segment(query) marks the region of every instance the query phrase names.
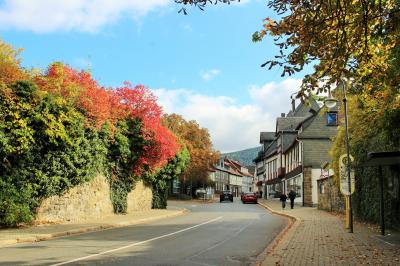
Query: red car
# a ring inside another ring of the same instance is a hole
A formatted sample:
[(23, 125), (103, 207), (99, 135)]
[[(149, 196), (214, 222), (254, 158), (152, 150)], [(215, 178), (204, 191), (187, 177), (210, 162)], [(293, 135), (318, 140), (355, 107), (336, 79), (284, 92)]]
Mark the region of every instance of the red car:
[(252, 202), (256, 204), (258, 203), (257, 198), (257, 197), (256, 193), (252, 192), (246, 192), (248, 193), (243, 193), (242, 197), (241, 198), (241, 199), (243, 203)]

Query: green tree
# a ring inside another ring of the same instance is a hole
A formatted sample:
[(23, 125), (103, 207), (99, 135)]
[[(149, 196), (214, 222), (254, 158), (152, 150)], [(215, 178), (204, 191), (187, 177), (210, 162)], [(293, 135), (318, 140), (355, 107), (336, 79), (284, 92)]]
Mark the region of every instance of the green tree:
[(219, 152), (214, 150), (210, 136), (207, 129), (201, 128), (196, 121), (186, 121), (182, 116), (175, 114), (168, 115), (164, 115), (163, 120), (163, 124), (176, 135), (183, 145), (187, 147), (190, 155), (190, 162), (184, 174), (181, 179), (182, 183), (184, 184), (183, 189), (191, 184), (192, 184), (192, 192), (197, 188), (207, 184), (209, 179), (208, 172), (209, 168), (219, 159)]
[(30, 220), (35, 209), (43, 198), (53, 195), (62, 193), (68, 189), (91, 179), (97, 172), (101, 171), (104, 160), (105, 149), (97, 133), (85, 128), (83, 116), (60, 97), (38, 91), (36, 86), (30, 81), (18, 81), (9, 88), (2, 86), (0, 92), (0, 145), (0, 188), (2, 197), (0, 203), (0, 224), (13, 225)]
[(302, 90), (327, 90), (340, 79), (344, 77), (350, 78), (359, 90), (366, 90), (365, 82), (385, 71), (390, 67), (387, 60), (398, 43), (399, 23), (399, 2), (395, 0), (363, 1), (342, 0), (336, 1), (322, 1), (316, 0), (302, 1), (272, 0), (267, 3), (281, 18), (278, 22), (267, 17), (264, 21), (263, 29), (253, 34), (253, 41), (260, 41), (267, 35), (273, 37), (274, 44), (279, 47), (280, 53), (262, 65), (270, 68), (278, 66), (283, 68), (282, 76), (291, 75), (302, 70), (306, 64), (314, 65), (314, 72), (304, 77)]
[(152, 208), (157, 209), (164, 209), (167, 207), (167, 203), (168, 181), (175, 179), (179, 179), (184, 173), (190, 161), (190, 155), (188, 150), (184, 147), (174, 158), (169, 160), (167, 164), (163, 167), (155, 174), (151, 175), (148, 179), (153, 187), (153, 193)]

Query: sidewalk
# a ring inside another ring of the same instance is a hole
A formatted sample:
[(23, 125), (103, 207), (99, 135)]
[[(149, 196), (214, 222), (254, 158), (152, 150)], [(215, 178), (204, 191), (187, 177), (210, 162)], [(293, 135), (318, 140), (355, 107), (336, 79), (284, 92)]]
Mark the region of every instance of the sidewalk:
[(344, 226), (344, 222), (342, 218), (331, 213), (319, 210), (315, 208), (303, 207), (296, 205), (294, 209), (290, 209), (290, 204), (287, 204), (286, 209), (282, 210), (280, 202), (276, 200), (259, 200), (259, 203), (270, 210), (274, 213), (281, 214), (292, 218), (292, 225), (272, 243), (265, 251), (264, 256), (264, 260), (261, 265), (265, 266), (270, 265), (400, 265), (400, 245), (397, 243), (390, 243), (383, 240), (379, 237), (379, 232), (372, 230), (363, 224), (357, 223), (354, 224), (354, 234), (348, 233)]
[(69, 235), (120, 227), (148, 222), (156, 220), (180, 215), (186, 212), (186, 209), (170, 209), (168, 210), (159, 210), (139, 211), (134, 213), (123, 215), (114, 215), (105, 217), (101, 219), (95, 219), (78, 222), (71, 222), (59, 224), (49, 224), (37, 226), (29, 226), (20, 228), (4, 229), (0, 229), (0, 248), (9, 245), (25, 242), (33, 242), (51, 239), (52, 238)]

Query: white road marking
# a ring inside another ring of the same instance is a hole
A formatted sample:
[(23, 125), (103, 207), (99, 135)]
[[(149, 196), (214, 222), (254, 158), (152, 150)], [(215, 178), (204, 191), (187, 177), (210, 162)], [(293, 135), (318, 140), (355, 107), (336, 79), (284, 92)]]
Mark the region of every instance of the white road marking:
[(63, 265), (92, 258), (106, 254), (118, 251), (129, 248), (135, 246), (143, 244), (156, 240), (174, 235), (193, 229), (219, 220), (223, 217), (221, 216), (214, 219), (183, 229), (170, 233), (156, 237), (146, 240), (140, 242), (134, 243), (128, 245), (113, 249), (94, 254), (83, 257), (78, 258), (64, 262), (59, 263), (51, 265), (54, 266)]
[(189, 260), (192, 262), (194, 262), (192, 259), (201, 255), (208, 251), (209, 251), (219, 246), (232, 239), (236, 237), (243, 231), (252, 224), (255, 222), (253, 221), (250, 222), (241, 227), (239, 231), (238, 231), (234, 234), (229, 236), (225, 239), (203, 250), (195, 254), (188, 259)]

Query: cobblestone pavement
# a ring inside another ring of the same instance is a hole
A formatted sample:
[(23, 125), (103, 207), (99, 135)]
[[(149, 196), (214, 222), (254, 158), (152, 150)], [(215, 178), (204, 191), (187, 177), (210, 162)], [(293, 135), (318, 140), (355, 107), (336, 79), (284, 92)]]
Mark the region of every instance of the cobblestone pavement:
[(271, 246), (266, 250), (265, 259), (262, 263), (263, 266), (270, 265), (400, 265), (400, 246), (396, 243), (389, 243), (379, 239), (379, 233), (373, 230), (364, 224), (354, 223), (354, 234), (349, 233), (344, 227), (344, 222), (342, 217), (314, 208), (295, 206), (294, 210), (287, 207), (282, 211), (279, 201), (273, 200), (260, 200), (260, 205), (266, 205), (271, 210), (276, 213), (281, 213), (298, 218), (290, 229), (278, 239), (276, 240), (275, 247)]

